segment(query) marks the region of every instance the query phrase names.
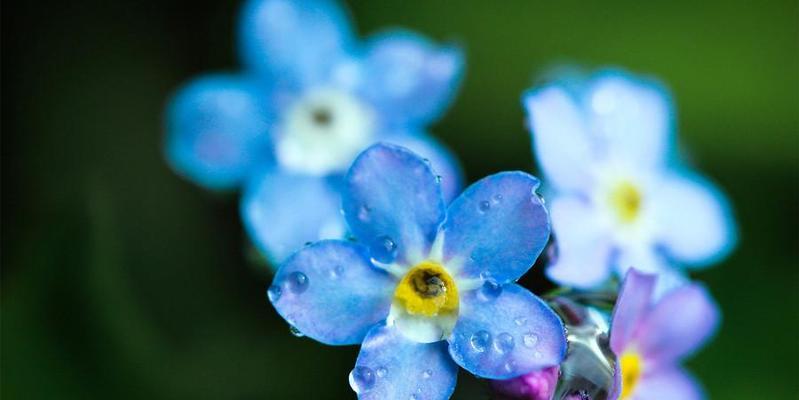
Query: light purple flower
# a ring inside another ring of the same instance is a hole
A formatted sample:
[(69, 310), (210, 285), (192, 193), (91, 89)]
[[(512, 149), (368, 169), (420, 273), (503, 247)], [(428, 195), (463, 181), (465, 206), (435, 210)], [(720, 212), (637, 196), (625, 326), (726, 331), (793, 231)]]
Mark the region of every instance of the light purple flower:
[(615, 391), (621, 400), (698, 400), (704, 397), (700, 387), (691, 376), (680, 367), (680, 360), (694, 352), (715, 333), (720, 317), (717, 306), (704, 288), (696, 284), (689, 284), (673, 290), (653, 304), (652, 299), (657, 277), (630, 269), (624, 282), (612, 317), (610, 341), (611, 348), (618, 358), (616, 370), (620, 384)]

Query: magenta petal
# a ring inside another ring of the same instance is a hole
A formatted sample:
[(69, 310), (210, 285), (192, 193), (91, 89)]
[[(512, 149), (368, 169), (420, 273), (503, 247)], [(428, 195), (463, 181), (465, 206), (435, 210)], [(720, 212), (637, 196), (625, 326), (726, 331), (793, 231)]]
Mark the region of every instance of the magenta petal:
[(490, 385), (493, 392), (497, 394), (511, 397), (516, 399), (535, 400), (551, 400), (557, 384), (559, 371), (559, 366), (554, 366), (532, 372), (513, 379), (505, 380), (494, 380), (490, 381)]

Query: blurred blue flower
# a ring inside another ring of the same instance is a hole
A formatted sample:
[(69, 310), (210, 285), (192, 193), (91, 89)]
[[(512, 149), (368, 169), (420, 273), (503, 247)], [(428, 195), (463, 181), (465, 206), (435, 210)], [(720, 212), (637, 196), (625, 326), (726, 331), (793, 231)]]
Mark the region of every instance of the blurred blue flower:
[(644, 274), (631, 268), (624, 282), (612, 318), (610, 340), (611, 348), (617, 357), (615, 396), (609, 397), (627, 400), (698, 400), (704, 397), (701, 389), (694, 379), (679, 366), (679, 361), (696, 350), (715, 333), (720, 319), (718, 307), (703, 287), (696, 284), (685, 285), (670, 292), (657, 301), (653, 301), (657, 276)]
[(439, 183), (429, 163), (402, 147), (379, 143), (364, 151), (354, 162), (344, 180), (343, 207), (345, 219), (358, 241), (324, 240), (306, 246), (288, 258), (279, 269), (268, 291), (270, 301), (287, 322), (309, 337), (330, 345), (363, 344), (349, 381), (361, 399), (448, 399), (456, 383), (457, 365), (480, 377), (507, 379), (561, 362), (566, 349), (564, 326), (558, 317), (542, 300), (514, 282), (530, 268), (549, 239), (549, 219), (541, 199), (535, 193), (540, 181), (524, 172), (497, 173), (473, 184), (447, 207)]
[(360, 151), (379, 140), (404, 145), (428, 157), (442, 175), (445, 196), (450, 199), (460, 190), (460, 170), (450, 152), (425, 134), (425, 127), (440, 116), (452, 98), (460, 81), (463, 61), (461, 52), (455, 47), (439, 47), (419, 35), (404, 31), (392, 31), (376, 35), (362, 44), (356, 43), (345, 12), (334, 2), (322, 0), (251, 0), (244, 5), (239, 28), (239, 50), (246, 69), (241, 73), (204, 75), (179, 90), (167, 107), (166, 157), (176, 172), (203, 187), (217, 190), (245, 188), (240, 208), (245, 227), (256, 245), (275, 263), (309, 240), (344, 237), (344, 224), (339, 212), (341, 175)]
[(536, 158), (547, 179), (547, 192), (553, 196), (551, 207), (553, 230), (558, 246), (558, 258), (546, 271), (549, 277), (559, 283), (580, 288), (596, 287), (606, 281), (614, 268), (621, 277), (631, 266), (661, 275), (659, 287), (660, 292), (684, 282), (683, 274), (670, 266), (702, 267), (717, 261), (728, 253), (735, 243), (735, 230), (728, 204), (722, 194), (706, 180), (671, 157), (675, 151), (671, 103), (665, 91), (653, 82), (639, 80), (618, 72), (606, 72), (597, 75), (584, 84), (565, 81), (534, 89), (523, 95), (523, 103), (528, 114)]

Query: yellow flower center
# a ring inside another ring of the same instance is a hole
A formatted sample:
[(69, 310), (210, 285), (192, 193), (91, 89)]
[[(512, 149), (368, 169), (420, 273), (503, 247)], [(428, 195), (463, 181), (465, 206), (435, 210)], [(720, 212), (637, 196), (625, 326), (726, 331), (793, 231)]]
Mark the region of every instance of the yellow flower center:
[(440, 264), (430, 261), (424, 261), (411, 269), (403, 278), (396, 288), (394, 295), (395, 302), (404, 308), (408, 314), (431, 317), (443, 314), (456, 314), (459, 306), (459, 301), (457, 288), (452, 278)]
[(643, 372), (643, 365), (641, 356), (635, 352), (628, 351), (623, 354), (620, 360), (621, 366), (621, 375), (622, 386), (621, 399), (628, 398), (633, 392)]
[(642, 204), (642, 196), (639, 190), (632, 183), (626, 182), (622, 182), (611, 192), (610, 197), (611, 204), (615, 209), (618, 219), (624, 223), (631, 223), (636, 219), (640, 212)]

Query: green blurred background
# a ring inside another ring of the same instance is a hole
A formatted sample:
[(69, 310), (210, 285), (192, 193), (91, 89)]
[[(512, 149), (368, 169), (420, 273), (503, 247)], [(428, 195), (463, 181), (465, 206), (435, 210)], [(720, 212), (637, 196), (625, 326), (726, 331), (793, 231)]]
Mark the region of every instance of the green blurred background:
[[(7, 399), (130, 398), (191, 398), (230, 399), (279, 398), (353, 398), (346, 380), (356, 355), (357, 347), (327, 347), (293, 336), (265, 300), (266, 268), (253, 262), (239, 222), (235, 195), (212, 195), (176, 177), (161, 159), (161, 119), (165, 97), (179, 84), (203, 72), (240, 68), (232, 45), (238, 2), (172, 0), (153, 2), (69, 1), (5, 2), (3, 11), (2, 226), (2, 397)], [(735, 205), (741, 240), (736, 252), (720, 266), (695, 274), (709, 286), (725, 311), (722, 333), (688, 365), (716, 399), (786, 399), (799, 397), (799, 7), (796, 1), (650, 2), (636, 1), (583, 3), (575, 1), (451, 2), (397, 0), (349, 4), (361, 35), (389, 26), (400, 25), (465, 45), (468, 67), (463, 87), (448, 115), (432, 129), (460, 156), (470, 180), (504, 169), (534, 170), (518, 95), (541, 73), (557, 63), (572, 62), (591, 68), (613, 64), (662, 78), (674, 91), (681, 139), (699, 168), (724, 187)], [(487, 399), (484, 383), (463, 374), (455, 398)]]

